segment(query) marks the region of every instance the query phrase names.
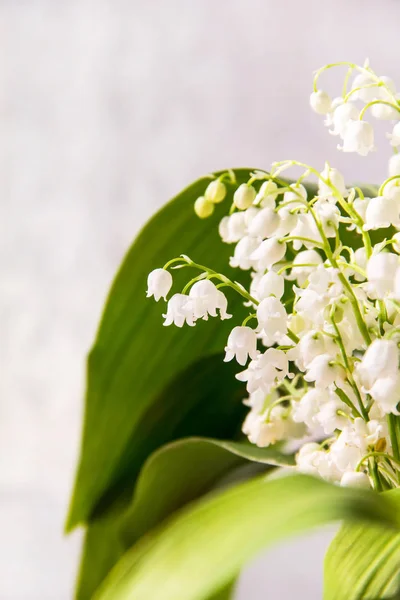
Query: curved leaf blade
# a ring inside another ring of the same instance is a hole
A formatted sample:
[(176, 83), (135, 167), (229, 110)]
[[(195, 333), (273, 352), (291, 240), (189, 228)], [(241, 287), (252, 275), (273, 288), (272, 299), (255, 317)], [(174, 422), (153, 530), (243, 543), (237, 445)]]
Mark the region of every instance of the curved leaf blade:
[[(377, 525), (367, 527), (358, 525), (345, 524), (336, 535), (329, 548), (325, 558), (325, 567), (324, 600), (333, 600), (344, 597), (348, 600), (373, 600), (400, 597), (400, 533), (386, 529)], [(400, 488), (384, 494), (400, 509)], [(392, 595), (397, 592), (397, 596)]]
[[(88, 519), (105, 493), (122, 479), (120, 464), (127, 465), (129, 457), (136, 456), (136, 473), (147, 455), (159, 445), (177, 437), (174, 432), (169, 439), (159, 439), (151, 432), (152, 448), (145, 448), (137, 442), (135, 436), (147, 422), (146, 416), (158, 411), (160, 395), (176, 376), (198, 360), (223, 349), (232, 324), (211, 319), (208, 323), (198, 323), (194, 331), (188, 327), (181, 329), (173, 327), (163, 328), (160, 304), (145, 298), (147, 274), (153, 269), (162, 266), (171, 258), (184, 253), (203, 264), (213, 264), (213, 268), (226, 272), (234, 279), (240, 279), (244, 274), (226, 267), (231, 248), (220, 240), (216, 226), (227, 208), (218, 205), (213, 216), (205, 221), (199, 220), (194, 213), (193, 201), (203, 193), (210, 179), (205, 177), (194, 183), (176, 197), (152, 218), (141, 232), (127, 254), (113, 284), (103, 315), (94, 346), (88, 358), (86, 403), (80, 462), (67, 524), (67, 530)], [(174, 271), (175, 291), (180, 291), (187, 276), (186, 269)], [(239, 317), (243, 311), (241, 299), (233, 294), (229, 298), (230, 307)], [(251, 169), (237, 169), (235, 173), (238, 184), (247, 181)]]
[(293, 457), (282, 453), (274, 447), (261, 449), (244, 442), (232, 442), (203, 438), (187, 438), (170, 443), (160, 448), (149, 457), (144, 465), (138, 478), (133, 499), (125, 497), (114, 503), (112, 510), (90, 523), (86, 535), (85, 544), (76, 595), (77, 600), (88, 600), (117, 561), (137, 540), (175, 511), (197, 498), (209, 492), (225, 477), (251, 462), (257, 463), (265, 469), (270, 465), (293, 465)]
[(337, 519), (368, 520), (374, 519), (387, 524), (397, 523), (395, 511), (388, 499), (368, 491), (341, 488), (307, 476), (296, 475), (270, 480), (263, 477), (228, 490), (215, 497), (206, 499), (175, 517), (156, 533), (143, 539), (124, 556), (101, 587), (95, 598), (99, 600), (146, 600), (153, 597), (159, 600), (203, 600), (228, 584), (246, 562), (264, 547), (282, 538)]

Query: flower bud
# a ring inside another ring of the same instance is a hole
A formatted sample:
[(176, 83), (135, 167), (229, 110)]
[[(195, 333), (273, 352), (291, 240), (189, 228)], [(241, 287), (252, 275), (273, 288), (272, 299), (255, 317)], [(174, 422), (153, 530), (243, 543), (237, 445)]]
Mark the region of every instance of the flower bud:
[(321, 90), (312, 93), (310, 97), (310, 103), (311, 107), (316, 113), (321, 115), (326, 114), (330, 111), (331, 107), (331, 99), (327, 93)]
[(223, 201), (226, 195), (226, 185), (218, 179), (217, 180), (211, 181), (207, 187), (205, 191), (205, 198), (209, 201), (215, 204), (219, 203)]
[(196, 214), (199, 218), (203, 219), (207, 218), (213, 214), (214, 210), (214, 204), (203, 196), (201, 196), (195, 201), (194, 208)]
[(233, 200), (234, 204), (237, 208), (241, 210), (245, 210), (250, 207), (255, 199), (256, 195), (256, 191), (253, 186), (249, 186), (245, 184), (241, 184), (237, 189), (234, 194)]

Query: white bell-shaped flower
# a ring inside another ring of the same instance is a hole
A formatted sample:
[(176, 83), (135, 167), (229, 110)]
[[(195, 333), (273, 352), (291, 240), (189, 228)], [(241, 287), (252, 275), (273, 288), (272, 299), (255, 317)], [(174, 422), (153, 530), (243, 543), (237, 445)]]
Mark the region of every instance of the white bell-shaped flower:
[(396, 254), (388, 252), (381, 252), (374, 255), (369, 259), (367, 266), (368, 290), (368, 294), (373, 298), (383, 299), (387, 295), (394, 291), (395, 277), (399, 264), (399, 258)]
[(351, 87), (352, 91), (358, 89), (352, 93), (352, 98), (355, 100), (360, 100), (366, 103), (370, 102), (376, 98), (378, 87), (375, 81), (371, 76), (366, 73), (358, 73), (354, 79)]
[(275, 233), (275, 237), (279, 239), (285, 236), (289, 233), (293, 231), (297, 224), (298, 216), (290, 206), (279, 208), (280, 223)]
[(291, 191), (285, 191), (283, 198), (283, 202), (286, 203), (290, 202), (292, 208), (303, 206), (308, 196), (306, 188), (301, 184), (292, 184), (289, 186), (291, 189)]
[(233, 200), (234, 205), (240, 210), (245, 210), (250, 207), (253, 203), (256, 197), (256, 191), (254, 187), (250, 185), (245, 184), (241, 184), (234, 193)]
[(400, 267), (397, 267), (394, 279), (393, 291), (393, 295), (396, 300), (400, 300)]
[(365, 221), (364, 230), (371, 230), (389, 227), (390, 225), (399, 226), (400, 224), (400, 206), (396, 201), (391, 200), (384, 196), (379, 196), (369, 200), (365, 216)]
[(343, 138), (347, 131), (349, 125), (353, 120), (358, 119), (359, 112), (354, 104), (350, 102), (339, 104), (335, 109), (331, 117), (333, 128), (329, 131), (333, 135), (338, 135)]
[(195, 324), (194, 312), (193, 307), (189, 301), (190, 299), (186, 295), (177, 293), (173, 295), (168, 302), (167, 311), (163, 316), (165, 319), (163, 326), (168, 326), (174, 324), (178, 327), (182, 327), (185, 322), (190, 326), (194, 326)]
[(326, 336), (315, 330), (310, 330), (305, 333), (295, 347), (287, 352), (289, 360), (294, 360), (296, 365), (301, 371), (305, 371), (313, 360), (318, 356), (324, 354), (329, 354), (333, 356), (336, 354), (336, 347), (334, 342), (331, 337)]
[(367, 474), (363, 472), (350, 471), (346, 471), (343, 475), (340, 481), (340, 485), (343, 487), (349, 487), (356, 488), (367, 489), (371, 487), (371, 483), (369, 478)]
[(273, 338), (278, 335), (285, 335), (287, 332), (287, 313), (285, 308), (279, 299), (273, 296), (271, 296), (262, 300), (257, 308), (257, 318), (260, 330), (269, 338)]
[(375, 339), (367, 349), (361, 361), (357, 366), (357, 375), (360, 380), (362, 385), (367, 391), (370, 390), (377, 380), (383, 378), (397, 376), (399, 360), (399, 351), (397, 345), (393, 340)]
[(400, 205), (400, 179), (396, 177), (396, 179), (389, 181), (385, 186), (383, 192), (384, 197), (395, 202), (399, 205)]
[(318, 444), (311, 442), (303, 445), (300, 449), (296, 456), (296, 465), (298, 470), (303, 473), (321, 477), (330, 481), (335, 482), (339, 481), (341, 477), (341, 473), (332, 459), (330, 452), (322, 450)]
[(244, 236), (238, 243), (235, 248), (234, 255), (231, 257), (229, 262), (230, 266), (244, 270), (248, 270), (254, 266), (254, 252), (259, 246), (259, 240), (253, 237), (249, 236)]
[[(366, 251), (364, 247), (362, 247), (357, 249), (354, 253), (353, 259), (356, 266), (364, 270), (366, 270), (367, 265), (368, 261)], [(364, 281), (365, 277), (357, 271), (354, 271), (353, 276), (356, 281)]]
[(250, 257), (257, 271), (264, 271), (284, 258), (286, 251), (286, 243), (282, 242), (276, 238), (270, 238), (262, 242), (258, 246), (252, 253)]
[(279, 441), (285, 438), (287, 433), (286, 419), (283, 419), (284, 411), (281, 407), (277, 406), (271, 412), (271, 413), (267, 422), (264, 414), (259, 414), (253, 410), (249, 412), (242, 426), (242, 431), (247, 435), (250, 442), (260, 447), (266, 447)]
[(387, 134), (388, 139), (390, 140), (390, 144), (394, 147), (399, 146), (400, 144), (400, 121), (398, 121), (394, 126), (391, 134)]
[(331, 109), (332, 101), (328, 94), (325, 91), (319, 90), (313, 92), (310, 97), (310, 105), (313, 110), (318, 114), (323, 115), (328, 113)]
[(252, 220), (248, 228), (248, 232), (250, 236), (257, 237), (264, 239), (272, 236), (279, 226), (280, 222), (280, 217), (278, 213), (272, 208), (266, 207), (259, 210)]
[(235, 358), (239, 364), (243, 366), (246, 364), (248, 357), (254, 360), (258, 356), (257, 347), (257, 339), (256, 332), (248, 326), (236, 326), (231, 332), (228, 338), (227, 345), (225, 348), (226, 355), (223, 361), (228, 362)]
[(227, 301), (225, 295), (219, 290), (217, 288), (213, 282), (209, 280), (201, 280), (194, 283), (189, 293), (188, 307), (192, 308), (195, 319), (202, 319), (207, 320), (209, 315), (213, 317), (217, 317), (217, 309), (219, 309), (221, 319), (229, 319), (232, 315), (227, 314)]
[(314, 209), (317, 214), (322, 225), (325, 233), (326, 237), (335, 237), (338, 226), (339, 221), (340, 213), (339, 209), (333, 204), (324, 198), (323, 200), (318, 200), (314, 205)]
[(278, 274), (273, 271), (269, 271), (261, 277), (256, 284), (255, 289), (256, 298), (260, 301), (272, 295), (279, 299), (283, 296), (284, 292), (284, 277)]
[[(318, 195), (322, 198), (327, 199), (333, 202), (337, 202), (337, 198), (335, 197), (334, 190), (327, 184), (331, 183), (343, 197), (347, 197), (348, 193), (345, 185), (345, 181), (343, 176), (337, 169), (330, 167), (327, 162), (321, 174), (321, 178), (318, 182)], [(329, 183), (324, 183), (326, 181)], [(325, 181), (322, 181), (323, 178)]]
[(393, 177), (399, 175), (400, 175), (400, 153), (396, 153), (398, 154), (393, 154), (389, 161), (388, 169), (388, 173), (389, 177)]
[(367, 208), (369, 203), (371, 199), (367, 197), (363, 198), (356, 198), (353, 203), (353, 207), (362, 219), (364, 221), (365, 221)]
[[(293, 261), (293, 267), (289, 276), (288, 279), (296, 279), (298, 286), (303, 286), (311, 272), (319, 265), (323, 262), (321, 255), (315, 250), (305, 250), (297, 253)], [(298, 265), (312, 265), (310, 266), (296, 266)]]
[(342, 473), (350, 470), (354, 470), (366, 452), (366, 447), (365, 443), (360, 446), (360, 440), (359, 436), (355, 431), (353, 426), (349, 425), (342, 430), (337, 439), (330, 447), (330, 454), (334, 463)]
[(172, 287), (173, 281), (171, 273), (165, 269), (159, 268), (150, 272), (148, 276), (147, 283), (147, 292), (146, 296), (149, 297), (154, 296), (155, 301), (159, 301), (162, 296), (165, 300), (167, 295)]
[(259, 205), (264, 208), (275, 208), (279, 188), (277, 184), (272, 180), (268, 180), (262, 184), (254, 202), (254, 204)]
[(292, 419), (296, 422), (300, 423), (301, 422), (306, 424), (311, 431), (316, 428), (317, 422), (316, 418), (320, 409), (320, 405), (326, 400), (327, 393), (323, 390), (315, 388), (310, 388), (302, 397), (299, 401), (292, 402)]
[(219, 233), (222, 240), (226, 243), (236, 243), (242, 239), (246, 234), (246, 229), (245, 212), (236, 212), (231, 215), (223, 217), (219, 225)]
[(247, 390), (251, 395), (258, 390), (262, 390), (266, 395), (270, 392), (272, 387), (278, 382), (281, 382), (288, 374), (288, 359), (283, 351), (273, 348), (269, 348), (263, 354), (259, 354), (256, 359), (252, 360), (245, 371), (238, 373), (235, 377), (240, 381), (247, 382)]
[(378, 103), (371, 106), (371, 113), (373, 117), (379, 120), (395, 120), (400, 115), (397, 109), (393, 107), (383, 103)]
[(312, 360), (308, 367), (307, 372), (304, 379), (309, 382), (315, 382), (315, 387), (327, 388), (332, 384), (345, 378), (345, 374), (342, 368), (336, 364), (333, 364), (333, 359), (331, 355), (327, 354), (323, 354), (318, 356)]
[(351, 120), (347, 125), (343, 138), (343, 146), (339, 146), (337, 147), (345, 152), (355, 152), (365, 157), (367, 154), (375, 149), (374, 144), (374, 131), (372, 125), (368, 122), (356, 119), (358, 120)]
[(369, 390), (369, 393), (374, 400), (385, 414), (394, 413), (392, 414), (400, 415), (397, 406), (400, 400), (400, 373), (398, 372), (386, 377), (378, 378)]
[[(321, 237), (312, 215), (308, 213), (305, 214), (299, 214), (297, 219), (297, 223), (294, 229), (289, 234), (294, 237), (305, 238), (311, 241), (300, 240), (293, 240), (293, 248), (298, 251), (303, 245), (309, 249), (313, 248), (315, 245), (321, 242)], [(315, 243), (312, 241), (315, 240)]]
[(326, 403), (321, 404), (320, 409), (316, 417), (317, 422), (320, 424), (325, 434), (330, 435), (336, 430), (341, 430), (350, 422), (346, 415), (350, 415), (350, 410), (338, 397), (333, 394), (330, 394), (330, 398)]

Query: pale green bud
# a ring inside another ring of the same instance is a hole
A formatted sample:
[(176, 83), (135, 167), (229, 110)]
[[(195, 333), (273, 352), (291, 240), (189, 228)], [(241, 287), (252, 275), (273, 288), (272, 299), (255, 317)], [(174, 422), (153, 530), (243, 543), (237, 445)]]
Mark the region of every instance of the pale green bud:
[(201, 196), (195, 201), (194, 208), (196, 214), (199, 218), (203, 219), (207, 218), (213, 214), (214, 210), (214, 204), (203, 196)]
[(226, 195), (226, 187), (224, 183), (217, 179), (218, 180), (211, 181), (207, 187), (205, 191), (205, 198), (209, 201), (215, 204), (219, 203), (223, 201)]
[(249, 208), (252, 204), (255, 199), (256, 195), (256, 191), (253, 186), (249, 186), (245, 184), (241, 184), (237, 189), (233, 197), (233, 201), (236, 207), (241, 210), (245, 210)]

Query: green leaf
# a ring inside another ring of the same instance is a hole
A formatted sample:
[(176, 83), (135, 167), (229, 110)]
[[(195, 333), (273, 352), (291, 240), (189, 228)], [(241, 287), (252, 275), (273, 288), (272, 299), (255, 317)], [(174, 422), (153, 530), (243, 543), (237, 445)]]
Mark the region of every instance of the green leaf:
[[(345, 524), (340, 530), (331, 544), (325, 558), (325, 581), (324, 600), (335, 600), (340, 597), (349, 600), (369, 600), (400, 597), (398, 592), (396, 597), (392, 595), (400, 590), (400, 533), (376, 525), (367, 527), (358, 525)], [(400, 512), (400, 488), (385, 493), (397, 507)]]
[[(228, 210), (235, 187), (248, 180), (251, 169), (236, 169), (236, 186), (228, 184), (228, 195), (224, 202), (217, 206), (213, 217), (202, 221), (195, 216), (193, 206), (195, 199), (203, 193), (210, 180), (207, 176), (192, 184), (155, 215), (142, 230), (126, 256), (111, 289), (95, 342), (88, 359), (85, 416), (79, 465), (66, 528), (70, 529), (106, 509), (127, 481), (133, 483), (144, 460), (155, 449), (168, 441), (192, 434), (214, 437), (231, 437), (240, 424), (242, 412), (237, 410), (230, 424), (223, 420), (227, 404), (219, 407), (217, 395), (213, 402), (214, 422), (203, 417), (201, 429), (196, 429), (196, 421), (201, 413), (201, 405), (197, 406), (196, 414), (190, 415), (186, 405), (192, 406), (187, 394), (166, 398), (167, 390), (177, 378), (199, 360), (222, 351), (233, 324), (240, 324), (245, 313), (242, 300), (233, 290), (228, 291), (229, 309), (235, 316), (233, 320), (223, 321), (214, 319), (196, 324), (195, 328), (162, 327), (164, 305), (145, 298), (147, 274), (153, 269), (162, 266), (170, 259), (185, 253), (197, 262), (227, 274), (232, 279), (247, 282), (249, 274), (230, 268), (227, 263), (233, 247), (222, 243), (218, 233), (218, 222)], [(181, 291), (189, 276), (195, 276), (199, 272), (187, 268), (174, 271), (174, 291)], [(209, 373), (205, 372), (198, 380), (200, 387)], [(210, 418), (210, 406), (204, 409)]]
[(235, 581), (224, 588), (215, 594), (214, 594), (207, 600), (231, 600), (233, 599), (236, 586), (236, 581)]
[[(184, 253), (201, 263), (225, 272), (236, 280), (242, 275), (226, 266), (231, 249), (219, 239), (217, 224), (229, 206), (229, 198), (216, 208), (215, 215), (203, 222), (194, 215), (193, 201), (204, 192), (210, 178), (205, 177), (191, 185), (152, 218), (139, 235), (126, 256), (113, 284), (105, 309), (95, 343), (88, 360), (85, 417), (79, 466), (67, 526), (68, 530), (89, 518), (109, 490), (123, 485), (124, 479), (133, 481), (146, 457), (158, 446), (178, 437), (179, 413), (186, 410), (182, 397), (168, 399), (168, 407), (164, 406), (166, 389), (182, 373), (197, 361), (223, 349), (232, 323), (215, 319), (197, 324), (195, 329), (170, 327), (164, 329), (162, 315), (166, 306), (145, 297), (147, 275), (153, 269), (164, 265), (167, 260)], [(180, 291), (189, 274), (189, 269), (174, 271), (175, 291)], [(229, 309), (240, 317), (242, 301), (234, 292), (229, 295)], [(235, 171), (238, 183), (244, 182), (249, 176), (249, 168)], [(222, 419), (216, 403), (214, 418)], [(186, 432), (182, 426), (180, 436), (204, 431)], [(217, 432), (210, 430), (207, 435), (220, 437)], [(171, 416), (176, 427), (168, 425)], [(194, 277), (198, 271), (190, 270)], [(225, 431), (220, 436), (231, 435)], [(232, 196), (232, 185), (228, 195)], [(164, 421), (160, 422), (160, 412)]]
[(91, 523), (88, 528), (76, 596), (78, 600), (88, 600), (113, 566), (126, 550), (130, 547), (142, 536), (172, 513), (189, 502), (207, 493), (221, 482), (227, 482), (227, 475), (246, 465), (251, 461), (265, 466), (288, 465), (293, 464), (293, 456), (280, 453), (276, 448), (258, 448), (246, 442), (229, 442), (203, 438), (189, 438), (173, 442), (162, 447), (152, 454), (146, 462), (138, 478), (133, 499), (124, 497), (115, 503), (114, 509)]
[(369, 491), (342, 488), (307, 476), (296, 475), (269, 480), (262, 477), (227, 490), (214, 497), (203, 499), (195, 505), (184, 510), (151, 535), (145, 537), (124, 556), (95, 595), (96, 600), (147, 600), (152, 597), (161, 600), (203, 600), (220, 590), (234, 578), (245, 563), (264, 547), (282, 538), (337, 519), (362, 520), (375, 520), (383, 524), (397, 525), (395, 509), (389, 499)]

